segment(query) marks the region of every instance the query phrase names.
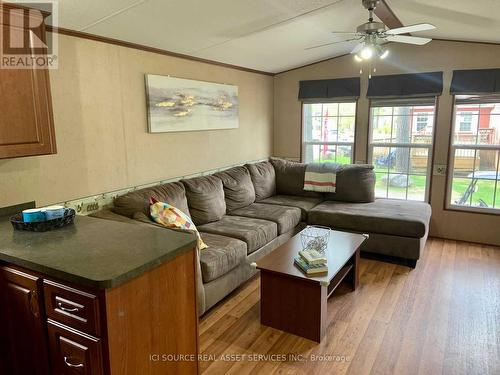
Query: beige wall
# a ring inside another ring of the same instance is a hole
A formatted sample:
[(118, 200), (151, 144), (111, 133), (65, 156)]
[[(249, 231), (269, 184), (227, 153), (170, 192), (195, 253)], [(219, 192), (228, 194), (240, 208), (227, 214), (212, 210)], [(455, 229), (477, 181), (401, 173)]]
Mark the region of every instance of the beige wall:
[[(389, 44), (391, 53), (387, 60), (377, 66), (377, 74), (393, 74), (432, 71), (444, 71), (444, 87), (443, 94), (439, 99), (436, 128), (435, 164), (447, 164), (452, 111), (452, 97), (448, 94), (453, 69), (500, 68), (500, 45), (434, 41), (421, 47), (398, 44)], [(301, 103), (297, 100), (298, 88), (298, 81), (303, 80), (348, 77), (359, 76), (359, 65), (353, 61), (352, 56), (345, 56), (280, 74), (275, 77), (274, 121), (274, 156), (300, 158), (301, 128)], [(500, 245), (500, 215), (473, 214), (444, 210), (445, 190), (446, 177), (442, 176), (433, 176), (432, 182), (431, 201), (433, 212), (431, 223), (431, 235), (441, 237), (459, 239)], [(365, 73), (361, 78), (361, 97), (358, 101), (355, 160), (364, 162), (367, 158), (367, 147), (369, 103), (365, 96), (368, 80)]]
[[(0, 160), (0, 207), (33, 200), (40, 206), (136, 185), (143, 184), (266, 157), (272, 155), (273, 77), (141, 51), (98, 42), (60, 35), (59, 69), (50, 72), (58, 155)], [(145, 72), (238, 85), (240, 105), (239, 129), (178, 133), (148, 134), (144, 78)]]

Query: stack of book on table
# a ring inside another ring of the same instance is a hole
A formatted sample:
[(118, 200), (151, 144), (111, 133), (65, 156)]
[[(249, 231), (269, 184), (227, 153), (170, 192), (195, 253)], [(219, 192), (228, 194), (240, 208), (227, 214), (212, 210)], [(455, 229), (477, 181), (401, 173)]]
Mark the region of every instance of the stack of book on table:
[(294, 258), (294, 262), (306, 275), (311, 276), (321, 274), (328, 272), (327, 261), (326, 256), (322, 254), (315, 250), (309, 250), (299, 250), (299, 256)]

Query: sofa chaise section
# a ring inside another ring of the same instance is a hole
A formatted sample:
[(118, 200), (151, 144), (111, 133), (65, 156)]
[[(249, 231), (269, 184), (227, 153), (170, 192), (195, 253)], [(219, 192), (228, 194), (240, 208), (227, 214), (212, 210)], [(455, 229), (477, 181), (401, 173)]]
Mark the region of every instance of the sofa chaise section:
[(377, 199), (373, 202), (367, 203), (353, 203), (333, 201), (326, 201), (318, 205), (309, 211), (309, 222), (312, 224), (329, 225), (336, 229), (361, 232), (374, 232), (382, 234), (394, 235), (406, 237), (421, 238), (426, 234), (431, 212), (430, 206), (426, 203), (421, 202), (386, 199)]
[[(338, 166), (336, 176), (336, 193), (323, 193), (322, 198), (310, 197), (311, 192), (306, 192), (302, 190), (305, 174), (306, 164), (291, 162), (279, 159), (271, 159), (270, 163), (275, 167), (277, 195), (264, 199), (259, 202), (291, 205), (294, 200), (302, 205), (303, 215), (308, 224), (328, 226), (333, 229), (370, 234), (370, 238), (363, 244), (362, 250), (367, 253), (374, 253), (398, 258), (407, 264), (414, 267), (422, 252), (427, 238), (431, 209), (427, 203), (401, 200), (385, 199), (375, 199), (375, 175), (373, 166), (361, 164)], [(308, 205), (304, 204), (309, 201)]]
[(309, 224), (325, 225), (338, 230), (366, 233), (370, 235), (370, 239), (363, 244), (362, 251), (398, 257), (414, 261), (418, 260), (426, 240), (431, 213), (431, 209), (429, 203), (387, 199), (377, 199), (373, 202), (367, 203), (355, 203), (332, 201), (326, 201), (309, 210), (308, 219)]

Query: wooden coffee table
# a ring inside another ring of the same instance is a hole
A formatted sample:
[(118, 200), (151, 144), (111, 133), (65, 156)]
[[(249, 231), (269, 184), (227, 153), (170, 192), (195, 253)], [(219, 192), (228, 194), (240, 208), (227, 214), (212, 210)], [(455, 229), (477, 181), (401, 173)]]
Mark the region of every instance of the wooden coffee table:
[(287, 242), (258, 261), (256, 266), (261, 272), (261, 323), (265, 325), (307, 338), (316, 342), (320, 342), (324, 335), (328, 324), (327, 319), (327, 300), (344, 278), (351, 283), (353, 290), (358, 286), (359, 274), (359, 257), (361, 245), (369, 236), (331, 230), (328, 246), (326, 252), (328, 260), (328, 273), (313, 277), (306, 276), (294, 263), (294, 259), (302, 248), (300, 233), (294, 236)]

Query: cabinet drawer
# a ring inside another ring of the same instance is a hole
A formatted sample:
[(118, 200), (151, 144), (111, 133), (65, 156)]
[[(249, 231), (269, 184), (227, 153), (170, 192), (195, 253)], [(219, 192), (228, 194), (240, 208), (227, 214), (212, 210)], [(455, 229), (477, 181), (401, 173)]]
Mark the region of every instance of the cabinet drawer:
[(63, 323), (80, 331), (96, 336), (100, 336), (99, 315), (99, 304), (98, 297), (92, 294), (75, 289), (49, 280), (44, 280), (44, 288), (46, 312), (48, 317), (52, 319)]
[(62, 325), (49, 319), (48, 324), (49, 348), (50, 349), (51, 363), (53, 374), (60, 375), (71, 375), (75, 374), (96, 375), (103, 374), (102, 361), (102, 350), (100, 340), (91, 336), (76, 331)]

